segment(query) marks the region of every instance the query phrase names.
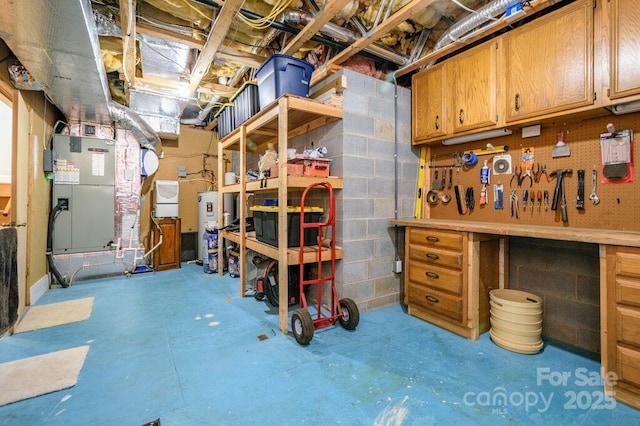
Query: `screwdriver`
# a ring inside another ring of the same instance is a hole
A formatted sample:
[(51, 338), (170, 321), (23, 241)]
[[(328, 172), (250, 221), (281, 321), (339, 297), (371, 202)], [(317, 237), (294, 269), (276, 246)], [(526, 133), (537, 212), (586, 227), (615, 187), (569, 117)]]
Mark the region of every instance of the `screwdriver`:
[(528, 199), (528, 191), (526, 188), (523, 192), (523, 211), (526, 211)]
[(542, 193), (539, 189), (537, 192), (537, 197), (538, 211), (540, 214), (542, 202)]
[(545, 190), (544, 193), (544, 197), (545, 211), (547, 211), (549, 206), (549, 194), (548, 190)]

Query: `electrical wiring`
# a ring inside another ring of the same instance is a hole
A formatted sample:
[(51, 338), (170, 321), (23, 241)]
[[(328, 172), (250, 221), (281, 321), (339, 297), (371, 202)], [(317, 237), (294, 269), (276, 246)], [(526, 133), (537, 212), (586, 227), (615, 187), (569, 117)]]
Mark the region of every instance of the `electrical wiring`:
[(268, 28), (272, 22), (278, 18), (282, 12), (284, 12), (291, 2), (291, 0), (278, 0), (271, 10), (269, 14), (261, 18), (255, 19), (251, 19), (246, 17), (242, 14), (237, 15), (241, 20), (243, 22), (250, 27), (255, 29), (262, 30)]
[(210, 21), (212, 20), (212, 17), (205, 14), (200, 10), (191, 4), (189, 0), (183, 0), (183, 3), (187, 6), (192, 9), (198, 14), (207, 20)]

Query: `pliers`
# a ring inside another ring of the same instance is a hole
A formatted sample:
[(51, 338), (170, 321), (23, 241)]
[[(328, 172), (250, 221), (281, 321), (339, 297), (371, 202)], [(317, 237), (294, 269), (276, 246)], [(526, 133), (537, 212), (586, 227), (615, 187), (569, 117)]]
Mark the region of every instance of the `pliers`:
[(536, 163), (536, 170), (532, 173), (534, 173), (534, 177), (535, 183), (539, 183), (542, 175), (544, 174), (546, 177), (547, 182), (551, 182), (548, 174), (547, 171), (546, 165), (542, 165), (541, 167), (539, 163)]
[(518, 203), (518, 197), (516, 189), (512, 189), (510, 195), (510, 201), (511, 217), (514, 217), (519, 218)]
[(532, 187), (533, 183), (533, 179), (531, 173), (531, 169), (527, 168), (523, 174), (522, 167), (520, 166), (515, 166), (514, 170), (514, 174), (511, 179), (510, 183), (510, 187), (514, 186), (513, 185), (513, 181), (515, 178), (518, 186), (519, 187), (521, 187), (524, 180), (528, 177), (530, 182), (529, 188), (530, 187)]

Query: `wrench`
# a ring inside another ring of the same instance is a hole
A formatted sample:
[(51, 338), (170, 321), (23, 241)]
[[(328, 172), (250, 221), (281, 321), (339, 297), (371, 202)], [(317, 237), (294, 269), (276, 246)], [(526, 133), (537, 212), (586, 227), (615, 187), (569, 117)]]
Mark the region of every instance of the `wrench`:
[(600, 201), (598, 196), (597, 196), (596, 192), (597, 174), (596, 165), (594, 165), (592, 171), (592, 190), (589, 198), (593, 204), (593, 205), (597, 205)]

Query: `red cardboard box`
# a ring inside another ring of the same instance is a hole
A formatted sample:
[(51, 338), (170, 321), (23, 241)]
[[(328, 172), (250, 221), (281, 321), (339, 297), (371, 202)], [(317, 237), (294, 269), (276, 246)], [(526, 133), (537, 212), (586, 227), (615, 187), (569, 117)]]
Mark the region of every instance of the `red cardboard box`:
[[(304, 166), (301, 164), (287, 163), (287, 175), (294, 176), (302, 176), (304, 171)], [(270, 177), (279, 177), (279, 166), (275, 165), (270, 168)]]

